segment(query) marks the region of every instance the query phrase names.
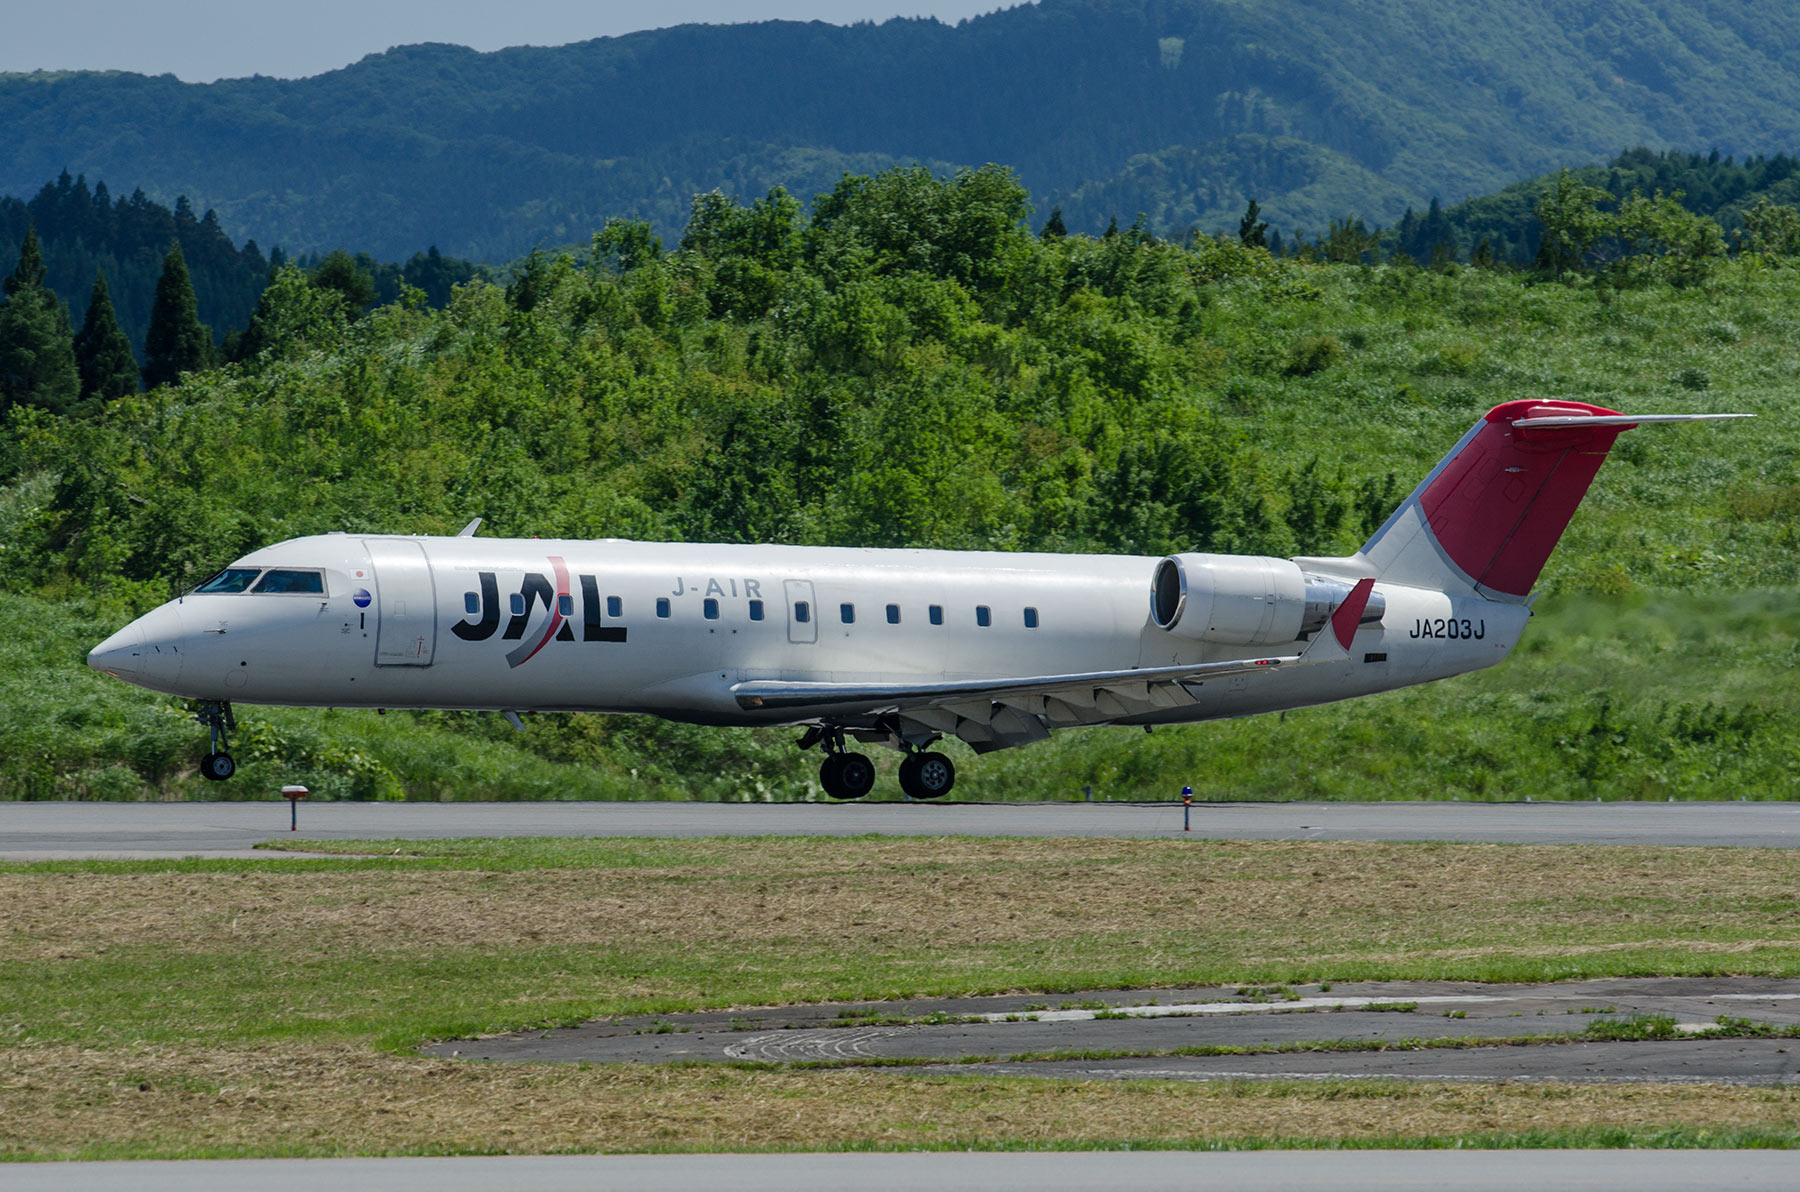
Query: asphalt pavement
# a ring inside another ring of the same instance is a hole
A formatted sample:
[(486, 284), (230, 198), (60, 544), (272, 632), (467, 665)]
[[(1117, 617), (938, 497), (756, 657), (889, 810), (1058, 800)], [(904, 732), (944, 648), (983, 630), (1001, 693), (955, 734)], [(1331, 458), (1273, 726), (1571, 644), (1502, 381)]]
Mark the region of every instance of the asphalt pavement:
[[(874, 1003), (797, 1005), (613, 1020), (436, 1044), (429, 1054), (478, 1061), (574, 1063), (802, 1062), (852, 1064), (906, 1059), (912, 1073), (943, 1076), (1006, 1075), (1074, 1079), (1369, 1079), (1800, 1085), (1800, 1017), (1800, 981), (1763, 978), (1629, 978), (1528, 985), (1491, 985), (1462, 982), (1369, 982), (1251, 991), (1223, 988), (1117, 990)], [(1665, 1020), (1668, 1037), (1627, 1041), (1593, 1037), (1653, 1018)], [(1756, 1024), (1769, 1038), (1722, 1034), (1719, 1018)], [(1088, 1059), (1051, 1058), (1079, 1051)]]
[(208, 803), (0, 803), (0, 862), (76, 858), (271, 857), (252, 847), (266, 840), (435, 839), (462, 837), (629, 837), (938, 835), (1222, 839), (1260, 839), (1800, 847), (1800, 802), (1694, 803), (1204, 803), (1185, 811), (1180, 803), (931, 803), (767, 804), (659, 802), (410, 803), (302, 802), (297, 810), (298, 831), (290, 831), (290, 805), (278, 800)]
[(1790, 1151), (1473, 1151), (1330, 1151), (957, 1153), (548, 1156), (10, 1164), (1, 1169), (8, 1192), (202, 1192), (251, 1188), (264, 1192), (312, 1192), (324, 1188), (382, 1192), (730, 1192), (1023, 1192), (1165, 1192), (1215, 1189), (1251, 1192), (1405, 1192), (1412, 1189), (1457, 1192), (1514, 1192), (1525, 1187), (1577, 1192), (1793, 1192), (1796, 1160)]

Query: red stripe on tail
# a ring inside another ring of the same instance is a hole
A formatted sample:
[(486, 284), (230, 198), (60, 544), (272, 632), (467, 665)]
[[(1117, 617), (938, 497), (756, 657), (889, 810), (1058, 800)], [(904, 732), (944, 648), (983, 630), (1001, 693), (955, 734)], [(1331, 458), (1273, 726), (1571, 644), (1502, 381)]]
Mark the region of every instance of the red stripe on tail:
[(1516, 428), (1512, 424), (1520, 418), (1575, 414), (1612, 415), (1616, 412), (1584, 403), (1527, 401), (1505, 403), (1489, 412), (1477, 434), (1442, 470), (1421, 495), (1420, 506), (1434, 536), (1456, 566), (1486, 589), (1521, 597), (1528, 593), (1617, 437), (1627, 426)]

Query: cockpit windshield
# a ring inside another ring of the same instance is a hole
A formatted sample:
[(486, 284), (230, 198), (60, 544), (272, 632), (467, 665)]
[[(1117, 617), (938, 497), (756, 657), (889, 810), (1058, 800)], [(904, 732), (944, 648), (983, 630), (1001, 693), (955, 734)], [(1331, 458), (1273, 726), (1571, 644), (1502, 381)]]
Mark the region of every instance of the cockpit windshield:
[(253, 589), (255, 594), (324, 594), (323, 575), (320, 571), (289, 569), (272, 569), (266, 573)]
[(194, 588), (192, 592), (209, 594), (224, 593), (240, 593), (246, 591), (262, 572), (261, 568), (245, 567), (226, 568)]

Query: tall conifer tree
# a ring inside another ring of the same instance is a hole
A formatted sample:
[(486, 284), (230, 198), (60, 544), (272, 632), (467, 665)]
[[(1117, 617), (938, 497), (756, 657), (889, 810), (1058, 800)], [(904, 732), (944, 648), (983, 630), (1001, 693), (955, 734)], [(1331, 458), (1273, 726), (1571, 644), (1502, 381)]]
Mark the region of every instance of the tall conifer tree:
[(178, 382), (182, 373), (206, 367), (211, 362), (212, 344), (210, 332), (198, 318), (196, 300), (181, 247), (178, 241), (167, 254), (158, 282), (145, 343), (146, 362), (142, 372), (145, 389)]
[(136, 392), (138, 381), (138, 368), (128, 339), (118, 324), (103, 272), (97, 271), (83, 327), (74, 342), (75, 359), (81, 382), (81, 396), (84, 402), (105, 403)]
[(39, 406), (56, 413), (66, 412), (78, 399), (80, 386), (74, 359), (71, 334), (65, 309), (55, 295), (42, 284), (46, 273), (35, 228), (28, 228), (20, 249), (20, 258), (15, 271), (4, 280), (5, 302), (0, 307), (0, 410), (22, 404)]

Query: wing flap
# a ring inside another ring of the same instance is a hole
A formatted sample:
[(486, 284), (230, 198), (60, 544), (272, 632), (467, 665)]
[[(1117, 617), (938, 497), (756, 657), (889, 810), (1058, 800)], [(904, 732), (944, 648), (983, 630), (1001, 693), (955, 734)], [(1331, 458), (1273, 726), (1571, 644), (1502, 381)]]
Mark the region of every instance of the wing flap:
[(746, 711), (779, 711), (808, 716), (873, 714), (939, 707), (967, 719), (990, 722), (994, 716), (992, 704), (1022, 703), (1032, 697), (1052, 696), (1070, 708), (1096, 706), (1105, 711), (1108, 702), (1127, 710), (1113, 714), (1129, 715), (1128, 705), (1158, 706), (1161, 698), (1155, 693), (1162, 685), (1205, 681), (1228, 676), (1265, 673), (1299, 661), (1299, 656), (1277, 656), (1252, 659), (1152, 668), (1013, 678), (889, 684), (767, 680), (751, 680), (738, 683), (730, 689), (739, 706)]

